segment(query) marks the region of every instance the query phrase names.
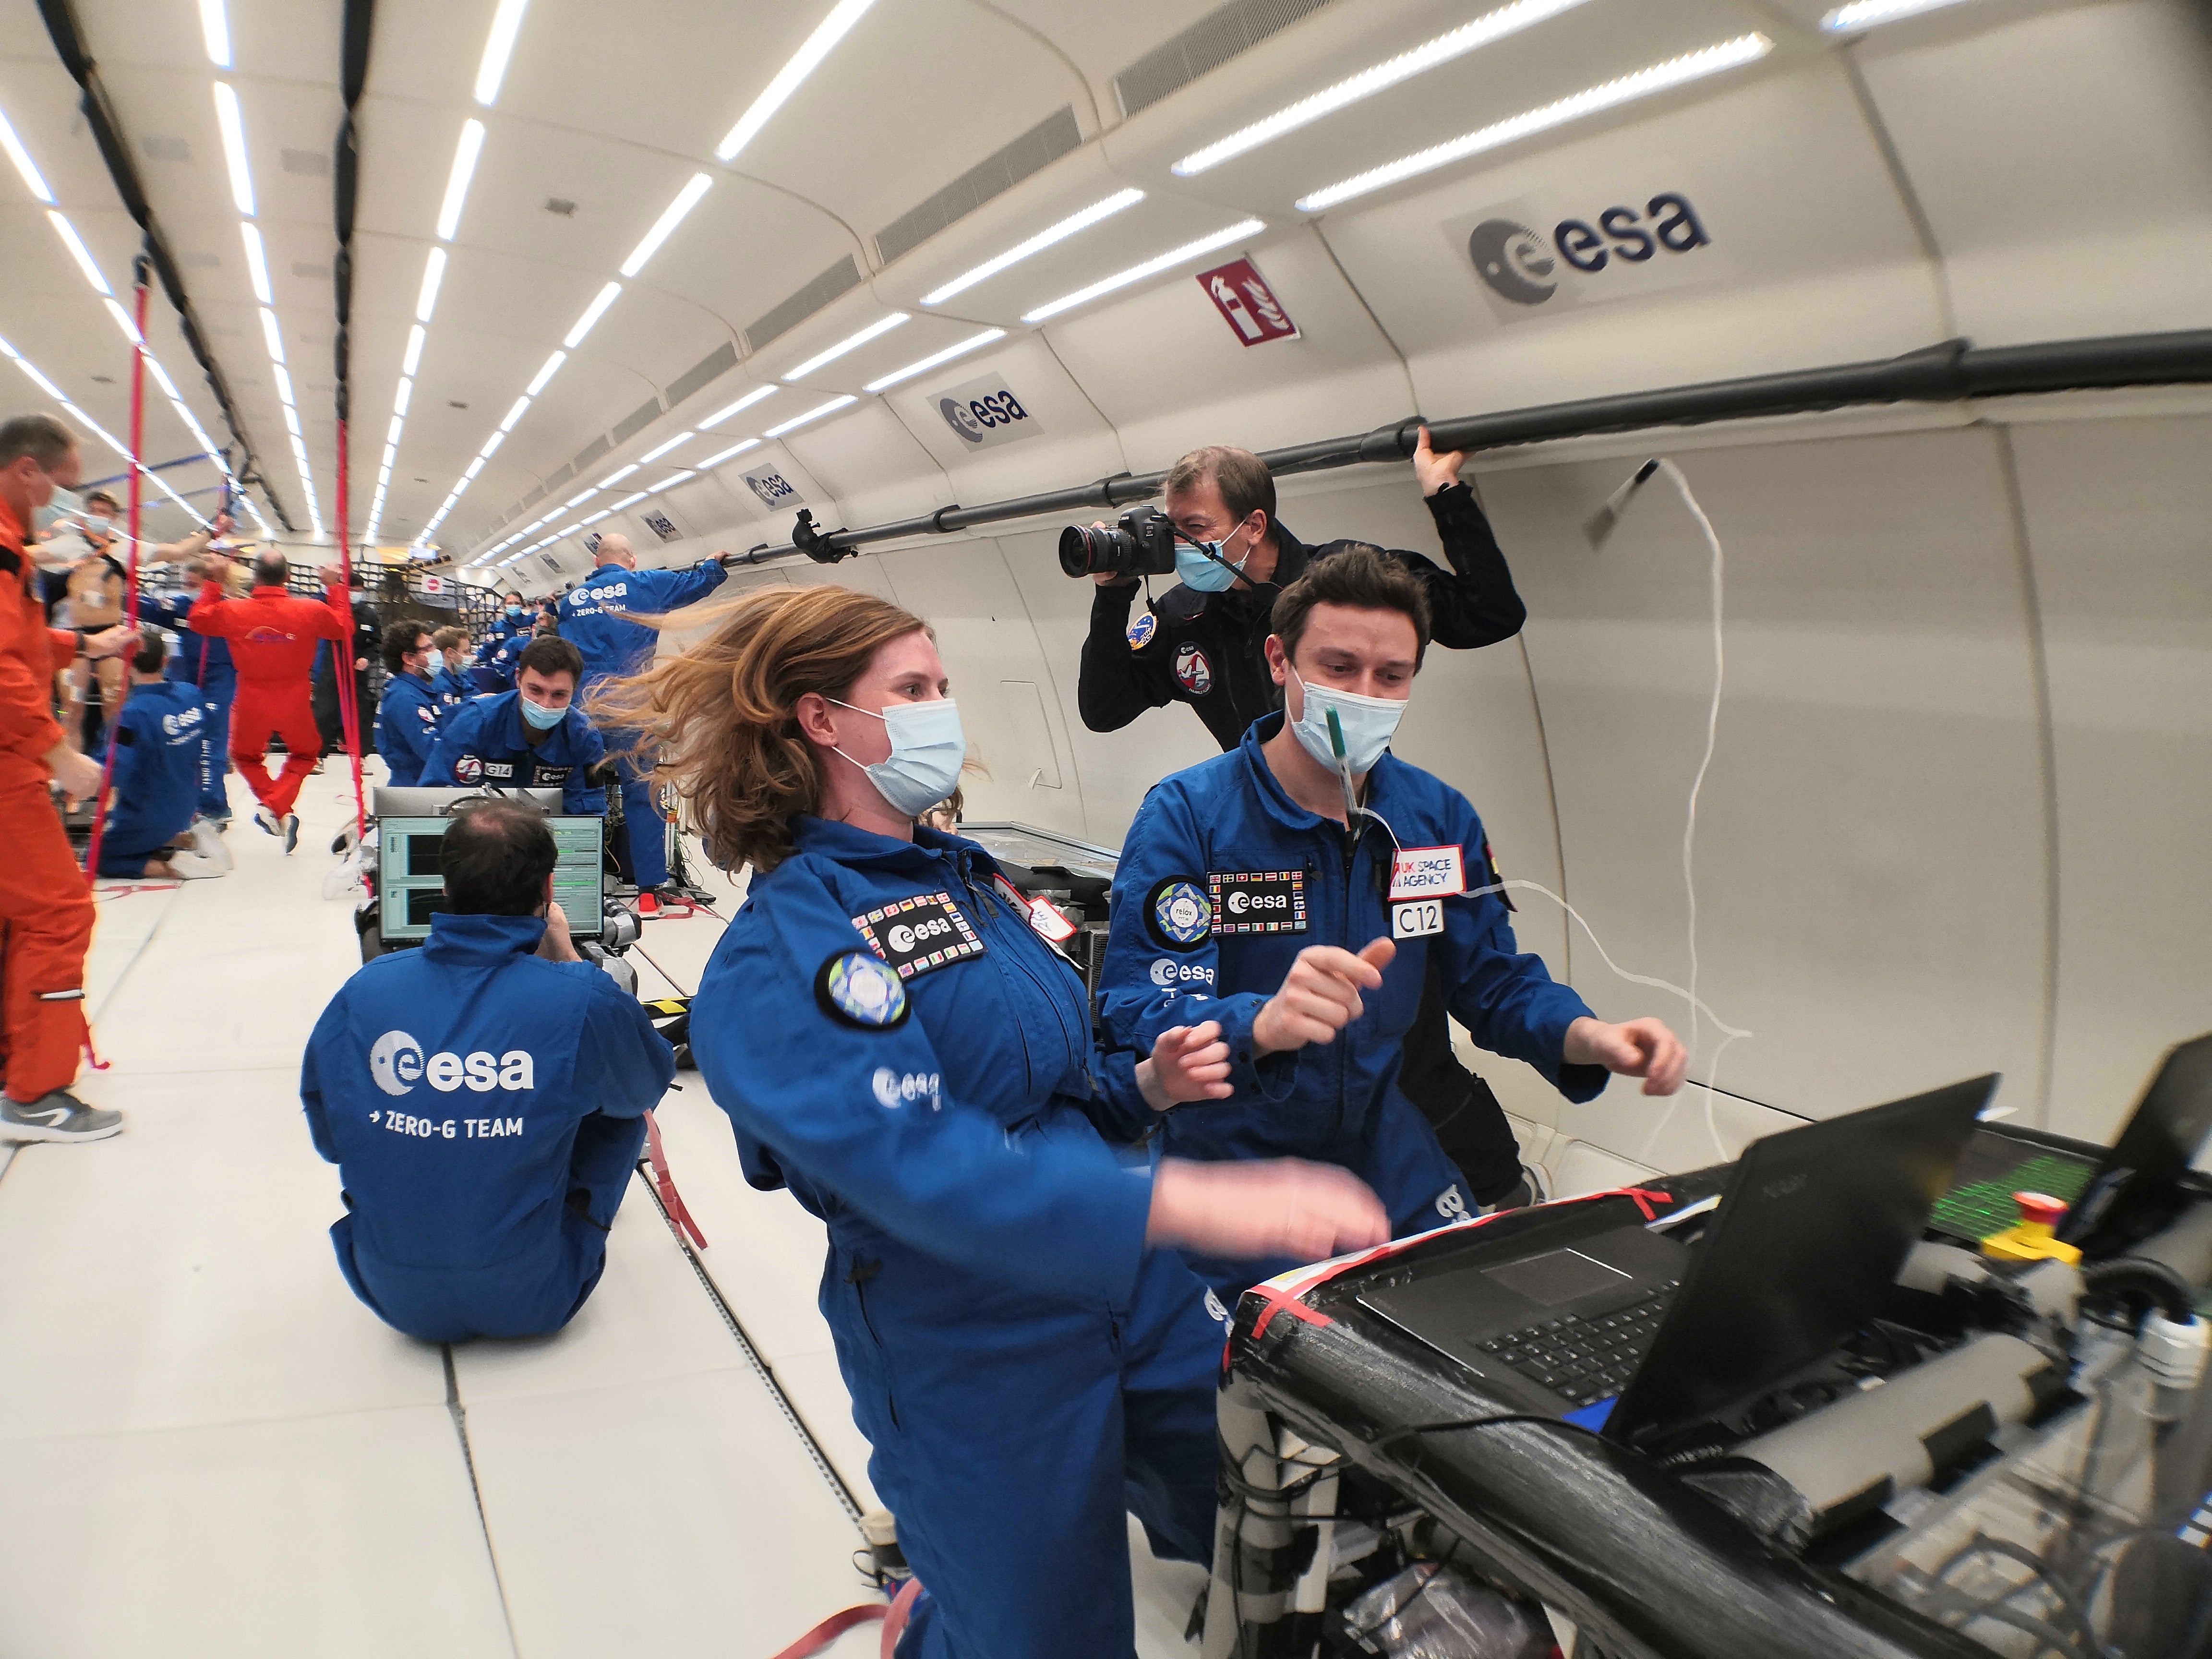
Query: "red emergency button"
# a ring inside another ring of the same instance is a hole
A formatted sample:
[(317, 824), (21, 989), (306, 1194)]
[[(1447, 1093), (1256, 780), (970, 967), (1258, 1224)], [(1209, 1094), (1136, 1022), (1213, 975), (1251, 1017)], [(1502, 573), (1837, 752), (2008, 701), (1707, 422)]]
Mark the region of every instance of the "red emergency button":
[(2067, 1202), (2047, 1194), (2031, 1191), (2020, 1191), (2012, 1195), (2024, 1222), (2054, 1229), (2070, 1208)]

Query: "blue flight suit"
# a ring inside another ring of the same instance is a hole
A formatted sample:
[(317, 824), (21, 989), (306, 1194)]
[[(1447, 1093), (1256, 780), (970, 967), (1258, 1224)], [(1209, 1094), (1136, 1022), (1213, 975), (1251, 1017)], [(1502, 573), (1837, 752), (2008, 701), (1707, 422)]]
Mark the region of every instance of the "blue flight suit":
[(161, 596), (141, 594), (137, 609), (138, 620), (155, 622), (177, 635), (176, 647), (164, 668), (165, 679), (196, 686), (206, 713), (203, 726), (198, 809), (199, 815), (221, 821), (232, 816), (224, 780), (230, 766), (228, 750), (230, 713), (238, 684), (228, 640), (190, 631), (185, 620), (199, 593), (196, 591)]
[(870, 1480), (898, 1519), (901, 1547), (929, 1593), (900, 1655), (1127, 1656), (1133, 1644), (1124, 1509), (1138, 1512), (1160, 1554), (1211, 1559), (1215, 1456), (1213, 1394), (1226, 1319), (1173, 1255), (1145, 1250), (1152, 1182), (1140, 1159), (1130, 1168), (1098, 1134), (1091, 1112), (1143, 1113), (1131, 1054), (1097, 1055), (1081, 975), (1036, 935), (980, 846), (918, 826), (912, 845), (842, 823), (799, 817), (795, 854), (753, 883), (707, 968), (691, 1012), (690, 1045), (713, 1098), (731, 1116), (747, 1179), (763, 1190), (784, 1186), (828, 1227), (830, 1249), (818, 1294), (860, 1428), (871, 1442)]
[(477, 696), (514, 689), (515, 661), (529, 641), (529, 634), (489, 636), (477, 647), (468, 678)]
[[(637, 672), (652, 660), (658, 639), (654, 630), (628, 617), (663, 614), (699, 602), (722, 585), (726, 574), (719, 562), (710, 560), (690, 570), (629, 570), (615, 565), (601, 566), (561, 599), (557, 614), (560, 635), (575, 646), (583, 658), (584, 672), (575, 700), (579, 702), (604, 678)], [(629, 866), (641, 891), (658, 888), (669, 880), (662, 816), (653, 798), (649, 775), (626, 756), (618, 759)]]
[(385, 758), (393, 786), (411, 787), (416, 785), (439, 732), (439, 706), (429, 680), (422, 676), (404, 672), (390, 676), (381, 696), (375, 721), (376, 751)]
[(358, 1297), (395, 1328), (428, 1342), (542, 1334), (564, 1326), (593, 1290), (604, 1267), (605, 1238), (646, 1137), (641, 1115), (659, 1103), (673, 1076), (673, 1054), (641, 1006), (592, 963), (550, 963), (533, 955), (545, 926), (538, 917), (436, 914), (425, 945), (371, 960), (333, 997), (305, 1049), (300, 1090), (316, 1151), (339, 1167), (348, 1212), (330, 1229), (340, 1269)]
[(573, 703), (562, 721), (533, 746), (519, 710), (520, 692), (509, 691), (471, 701), (442, 724), (416, 781), (422, 787), (471, 787), (488, 783), (504, 788), (562, 788), (564, 814), (602, 816), (605, 810), (605, 789), (585, 784), (586, 775), (605, 757), (605, 742)]
[[(1109, 945), (1100, 981), (1102, 1014), (1115, 1042), (1146, 1050), (1164, 1029), (1218, 1019), (1231, 1050), (1231, 1098), (1182, 1107), (1168, 1115), (1157, 1144), (1160, 1154), (1214, 1160), (1292, 1156), (1346, 1166), (1375, 1188), (1400, 1237), (1441, 1225), (1468, 1212), (1458, 1172), (1398, 1085), (1401, 1046), (1421, 1000), (1429, 952), (1438, 952), (1447, 1007), (1483, 1048), (1529, 1063), (1572, 1102), (1595, 1098), (1608, 1079), (1603, 1067), (1562, 1064), (1565, 1030), (1590, 1009), (1573, 989), (1553, 981), (1540, 956), (1518, 953), (1507, 909), (1497, 893), (1441, 898), (1441, 933), (1400, 939), (1379, 991), (1362, 993), (1364, 1012), (1328, 1042), (1253, 1059), (1252, 1024), (1305, 947), (1328, 944), (1355, 951), (1392, 932), (1395, 850), (1456, 848), (1468, 895), (1493, 882), (1482, 824), (1467, 799), (1441, 781), (1386, 752), (1367, 777), (1366, 803), (1375, 814), (1353, 845), (1341, 826), (1299, 807), (1276, 781), (1260, 745), (1282, 727), (1279, 711), (1254, 722), (1237, 749), (1170, 776), (1147, 793), (1121, 849), (1114, 886)], [(1191, 1266), (1225, 1298), (1295, 1263), (1231, 1263), (1190, 1257)]]
[(149, 860), (166, 857), (171, 840), (189, 827), (196, 814), (207, 716), (198, 687), (166, 679), (157, 684), (132, 685), (113, 729), (114, 760), (109, 815), (102, 835), (100, 876), (138, 878)]
[(459, 662), (457, 659), (451, 659), (429, 679), (440, 722), (444, 721), (462, 704), (478, 694), (471, 683), (471, 666)]

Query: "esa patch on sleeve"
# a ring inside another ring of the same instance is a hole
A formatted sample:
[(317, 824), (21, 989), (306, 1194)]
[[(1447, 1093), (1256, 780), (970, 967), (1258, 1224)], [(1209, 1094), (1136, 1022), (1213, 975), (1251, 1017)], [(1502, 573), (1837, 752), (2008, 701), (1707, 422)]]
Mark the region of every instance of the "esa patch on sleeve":
[(903, 981), (961, 960), (984, 954), (984, 945), (945, 890), (898, 900), (851, 919), (870, 945)]
[(900, 1025), (911, 1011), (905, 988), (891, 969), (884, 963), (863, 951), (853, 951), (832, 954), (819, 969), (815, 981), (816, 998), (824, 1012), (843, 1023), (861, 1030), (885, 1030)]
[(1128, 626), (1126, 635), (1127, 643), (1133, 651), (1141, 650), (1151, 642), (1157, 632), (1158, 624), (1157, 617), (1148, 611), (1134, 619)]
[(1185, 951), (1199, 949), (1213, 928), (1214, 911), (1213, 902), (1193, 878), (1173, 875), (1156, 884), (1146, 898), (1145, 921), (1157, 943), (1172, 951)]
[(1213, 933), (1222, 935), (1304, 933), (1309, 929), (1304, 870), (1267, 872), (1209, 872), (1207, 878), (1213, 914)]

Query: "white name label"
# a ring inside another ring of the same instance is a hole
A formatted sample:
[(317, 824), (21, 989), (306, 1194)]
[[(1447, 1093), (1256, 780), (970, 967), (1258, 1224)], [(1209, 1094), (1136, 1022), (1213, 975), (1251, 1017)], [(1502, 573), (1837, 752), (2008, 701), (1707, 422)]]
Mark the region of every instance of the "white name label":
[(1392, 937), (1399, 939), (1421, 937), (1441, 933), (1444, 926), (1443, 905), (1441, 900), (1429, 899), (1396, 904), (1392, 907)]
[(1461, 896), (1466, 890), (1462, 848), (1455, 846), (1402, 848), (1395, 854), (1389, 896), (1393, 900)]

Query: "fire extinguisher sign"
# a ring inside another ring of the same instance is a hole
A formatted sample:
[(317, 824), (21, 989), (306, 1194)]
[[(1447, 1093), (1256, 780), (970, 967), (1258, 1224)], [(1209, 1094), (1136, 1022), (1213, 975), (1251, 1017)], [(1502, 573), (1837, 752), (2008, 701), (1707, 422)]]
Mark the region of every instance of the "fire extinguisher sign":
[(1196, 280), (1244, 346), (1249, 347), (1273, 341), (1299, 338), (1299, 330), (1249, 258), (1241, 259), (1199, 274)]

